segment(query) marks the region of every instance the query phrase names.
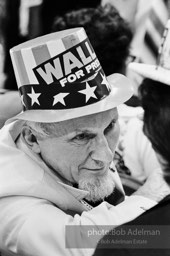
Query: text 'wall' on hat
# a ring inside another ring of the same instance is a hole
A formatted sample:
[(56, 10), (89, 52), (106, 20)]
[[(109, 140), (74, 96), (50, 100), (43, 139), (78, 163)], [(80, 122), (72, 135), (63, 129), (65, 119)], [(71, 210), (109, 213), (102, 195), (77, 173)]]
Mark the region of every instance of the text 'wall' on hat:
[(23, 112), (16, 116), (15, 119), (20, 119), (41, 122), (56, 122), (100, 112), (113, 108), (127, 100), (132, 94), (132, 89), (129, 80), (121, 74), (114, 74), (106, 78), (106, 77), (92, 46), (89, 41), (84, 29), (80, 28), (70, 29), (46, 35), (26, 42), (15, 47), (10, 50), (11, 57), (23, 107)]

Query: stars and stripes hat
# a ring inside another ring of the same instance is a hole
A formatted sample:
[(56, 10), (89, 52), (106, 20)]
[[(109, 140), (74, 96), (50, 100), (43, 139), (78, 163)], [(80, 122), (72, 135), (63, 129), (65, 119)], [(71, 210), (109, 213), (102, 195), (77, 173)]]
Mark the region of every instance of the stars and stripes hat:
[(120, 74), (113, 74), (106, 78), (104, 72), (83, 28), (81, 27), (53, 33), (28, 41), (15, 47), (10, 50), (11, 57), (23, 108), (22, 112), (11, 119), (14, 120), (18, 119), (39, 122), (57, 122), (92, 114), (104, 111), (113, 108), (129, 99), (132, 95), (132, 89), (130, 81), (124, 76)]
[(141, 63), (130, 63), (128, 68), (136, 72), (140, 75), (145, 78), (149, 78), (156, 81), (169, 85), (170, 85), (170, 20), (168, 20), (167, 24), (166, 24), (159, 49), (158, 54), (157, 64), (154, 65)]

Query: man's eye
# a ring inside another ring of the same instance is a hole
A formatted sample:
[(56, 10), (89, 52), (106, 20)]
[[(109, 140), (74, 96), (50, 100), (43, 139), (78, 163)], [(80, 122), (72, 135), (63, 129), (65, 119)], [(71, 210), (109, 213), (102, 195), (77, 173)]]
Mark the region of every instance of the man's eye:
[(91, 134), (81, 133), (83, 134), (79, 134), (75, 136), (72, 140), (72, 141), (86, 143), (87, 142), (95, 136)]
[(88, 136), (85, 134), (81, 134), (77, 135), (73, 138), (76, 140), (84, 140), (88, 139)]
[(107, 133), (113, 129), (115, 127), (116, 121), (112, 121), (109, 125), (105, 130), (104, 132)]

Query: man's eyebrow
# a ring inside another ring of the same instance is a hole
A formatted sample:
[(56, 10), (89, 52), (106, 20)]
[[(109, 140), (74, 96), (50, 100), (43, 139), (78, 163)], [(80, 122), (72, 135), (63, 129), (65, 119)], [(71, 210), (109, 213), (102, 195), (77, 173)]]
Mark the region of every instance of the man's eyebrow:
[(93, 134), (96, 132), (90, 130), (89, 128), (89, 130), (84, 128), (80, 129), (82, 128), (79, 128), (74, 131), (77, 133), (81, 133), (79, 132), (84, 133), (90, 133), (88, 134), (92, 133), (90, 134), (94, 133)]

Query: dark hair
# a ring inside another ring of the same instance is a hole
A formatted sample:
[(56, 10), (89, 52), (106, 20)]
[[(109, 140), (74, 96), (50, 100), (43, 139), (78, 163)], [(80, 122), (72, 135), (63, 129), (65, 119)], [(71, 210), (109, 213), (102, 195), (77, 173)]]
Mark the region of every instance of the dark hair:
[(64, 16), (55, 18), (52, 30), (53, 32), (65, 29), (77, 27), (84, 27), (85, 30), (93, 47), (98, 58), (107, 76), (108, 75), (118, 72), (122, 72), (124, 69), (126, 60), (129, 54), (129, 49), (132, 38), (132, 33), (128, 25), (120, 16), (117, 10), (116, 10), (112, 5), (108, 4), (104, 6), (99, 6), (96, 8), (84, 8), (66, 13)]
[(164, 169), (164, 173), (165, 179), (170, 185), (170, 86), (167, 85), (160, 82), (154, 81), (150, 79), (145, 78), (139, 88), (139, 94), (141, 99), (141, 103), (144, 109), (144, 132), (151, 142), (153, 149), (165, 160)]

